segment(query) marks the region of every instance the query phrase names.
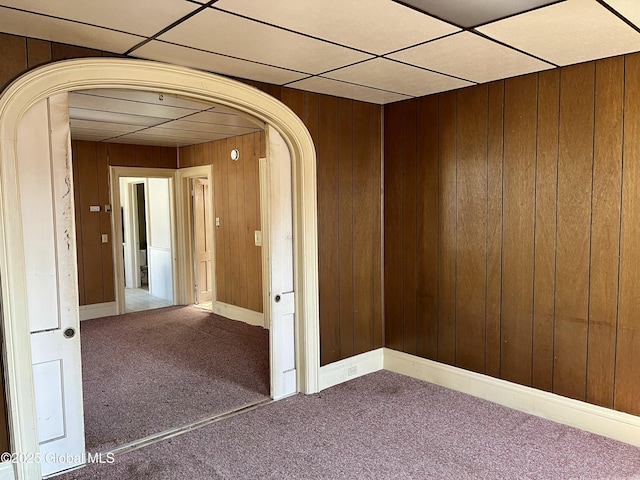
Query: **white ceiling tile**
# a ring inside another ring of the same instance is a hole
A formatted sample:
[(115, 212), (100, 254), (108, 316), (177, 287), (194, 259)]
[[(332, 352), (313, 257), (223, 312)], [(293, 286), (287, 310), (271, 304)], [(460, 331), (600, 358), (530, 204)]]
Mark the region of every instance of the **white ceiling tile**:
[(184, 130), (189, 131), (215, 133), (233, 133), (237, 135), (241, 135), (253, 132), (261, 131), (253, 125), (249, 127), (240, 126), (228, 124), (218, 124), (195, 122), (184, 120), (177, 120), (175, 121), (169, 122), (162, 125), (163, 128)]
[(114, 98), (142, 103), (146, 103), (163, 106), (174, 107), (196, 111), (206, 110), (215, 107), (209, 102), (201, 101), (188, 98), (174, 94), (170, 94), (160, 91), (147, 91), (116, 89), (90, 89), (86, 90), (80, 90), (73, 92), (76, 94), (82, 94), (100, 97)]
[(458, 34), (405, 50), (388, 56), (391, 58), (476, 82), (482, 83), (502, 78), (506, 78), (542, 70), (553, 68), (552, 65), (486, 39), (470, 32), (463, 32)]
[(252, 61), (313, 74), (319, 73), (360, 61), (372, 57), (366, 54), (311, 38), (213, 9), (206, 9), (160, 36), (159, 39), (182, 45), (188, 46)]
[(123, 53), (140, 42), (144, 38), (98, 27), (90, 26), (31, 13), (27, 13), (11, 9), (0, 7), (0, 31), (11, 34), (76, 45), (117, 53)]
[(619, 13), (640, 28), (640, 2), (637, 0), (606, 0), (606, 2)]
[(257, 2), (253, 0), (219, 0), (213, 7), (243, 15), (320, 38), (376, 54), (383, 54), (456, 32), (459, 28), (389, 0), (351, 0), (347, 2), (343, 0), (281, 0)]
[(382, 58), (372, 60), (331, 72), (324, 76), (336, 79), (413, 96), (421, 96), (468, 86), (474, 83), (443, 75)]
[(235, 114), (235, 115), (224, 114), (218, 113), (217, 110), (211, 111), (200, 112), (185, 118), (190, 122), (196, 122), (216, 124), (225, 124), (238, 126), (253, 127), (260, 129), (264, 129), (264, 123), (257, 119), (249, 116)]
[(483, 26), (478, 31), (505, 43), (559, 65), (567, 65), (636, 51), (640, 49), (640, 34), (616, 16), (594, 0), (567, 0), (567, 1)]
[(72, 93), (69, 97), (69, 106), (73, 108), (78, 108), (98, 110), (102, 111), (168, 119), (177, 119), (192, 114), (195, 110), (165, 105), (160, 105), (130, 100), (91, 95), (84, 93)]
[(72, 140), (81, 140), (97, 142), (103, 141), (112, 137), (113, 136), (100, 131), (87, 130), (83, 129), (71, 129), (71, 136)]
[(168, 137), (140, 134), (131, 134), (125, 136), (113, 138), (105, 141), (109, 143), (136, 144), (141, 145), (154, 145), (161, 146), (178, 147), (207, 142), (207, 140), (182, 137), (166, 138)]
[(107, 1), (97, 0), (0, 0), (1, 5), (91, 24), (145, 36), (153, 35), (172, 23), (200, 7), (187, 1), (165, 0), (111, 0)]
[(69, 110), (70, 118), (97, 122), (114, 123), (118, 123), (128, 125), (151, 126), (166, 122), (168, 120), (164, 118), (149, 117), (144, 116), (102, 111), (93, 109), (76, 108), (70, 107)]
[(200, 69), (220, 74), (261, 81), (277, 84), (284, 84), (304, 77), (305, 75), (300, 73), (225, 56), (185, 47), (157, 41), (152, 41), (134, 51), (132, 55), (141, 58), (166, 62)]
[(366, 87), (322, 77), (312, 77), (287, 85), (288, 87), (346, 98), (379, 104), (384, 104), (411, 98), (408, 96), (377, 89)]
[(129, 133), (145, 128), (138, 125), (131, 125), (112, 123), (83, 120), (72, 118), (70, 118), (70, 126), (72, 131), (87, 130), (99, 130), (106, 133), (117, 134)]
[(560, 0), (484, 0), (480, 1), (458, 0), (402, 0), (407, 4), (443, 19), (464, 27), (471, 27), (475, 26), (546, 5), (556, 2)]
[(231, 127), (227, 127), (221, 126), (219, 131), (214, 132), (191, 131), (172, 128), (165, 128), (164, 124), (161, 126), (151, 128), (135, 133), (152, 136), (160, 136), (168, 138), (184, 138), (205, 140), (209, 141), (230, 136), (234, 136), (242, 134), (249, 133), (245, 130), (238, 134), (238, 129)]

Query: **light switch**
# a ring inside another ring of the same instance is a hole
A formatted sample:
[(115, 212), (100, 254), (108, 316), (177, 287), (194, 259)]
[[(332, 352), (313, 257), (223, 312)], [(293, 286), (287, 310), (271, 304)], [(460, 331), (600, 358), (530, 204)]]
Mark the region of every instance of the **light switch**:
[(218, 217), (216, 217), (215, 222), (216, 227), (220, 227), (220, 218)]
[(262, 246), (262, 232), (260, 231), (256, 231), (254, 232), (255, 246)]
[(100, 212), (101, 208), (99, 205), (91, 205), (90, 208), (90, 212)]
[(102, 234), (102, 243), (108, 243), (108, 234)]
[(104, 206), (104, 211), (108, 213), (112, 212), (111, 211), (111, 205), (108, 205), (108, 204)]

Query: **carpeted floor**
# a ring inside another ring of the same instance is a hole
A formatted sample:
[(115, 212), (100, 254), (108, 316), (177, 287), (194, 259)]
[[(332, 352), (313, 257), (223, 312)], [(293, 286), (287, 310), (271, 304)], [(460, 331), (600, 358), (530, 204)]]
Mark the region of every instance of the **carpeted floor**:
[(269, 397), (269, 363), (268, 330), (223, 318), (197, 307), (185, 307), (171, 307), (85, 321), (81, 322), (81, 335), (86, 446), (88, 452), (97, 452), (217, 414)]
[(454, 391), (389, 372), (381, 371), (332, 388), (312, 396), (297, 395), (150, 446), (115, 457), (114, 464), (94, 464), (59, 477), (58, 480), (174, 479), (187, 480), (224, 479), (486, 479), (494, 480), (503, 479), (640, 479), (640, 449), (621, 443), (535, 417)]

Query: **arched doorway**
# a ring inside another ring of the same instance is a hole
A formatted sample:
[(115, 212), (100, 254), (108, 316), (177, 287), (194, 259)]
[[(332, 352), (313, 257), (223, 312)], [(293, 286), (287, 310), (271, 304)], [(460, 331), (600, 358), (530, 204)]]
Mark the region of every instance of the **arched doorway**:
[[(17, 175), (17, 130), (20, 120), (27, 110), (39, 101), (60, 93), (90, 88), (125, 88), (139, 90), (159, 89), (166, 92), (229, 106), (260, 119), (281, 136), (291, 157), (292, 185), (294, 289), (295, 293), (295, 349), (298, 392), (315, 393), (318, 389), (319, 350), (317, 250), (316, 166), (313, 142), (305, 126), (295, 114), (279, 101), (254, 88), (226, 78), (177, 66), (144, 61), (105, 58), (73, 60), (47, 65), (24, 75), (5, 90), (0, 98), (0, 271), (2, 287), (3, 332), (5, 351), (5, 381), (9, 414), (10, 442), (15, 453), (39, 452), (38, 440), (35, 435), (36, 415), (27, 305), (26, 274), (20, 210), (20, 190)], [(32, 478), (40, 470), (37, 464), (22, 463), (15, 466), (18, 478)]]

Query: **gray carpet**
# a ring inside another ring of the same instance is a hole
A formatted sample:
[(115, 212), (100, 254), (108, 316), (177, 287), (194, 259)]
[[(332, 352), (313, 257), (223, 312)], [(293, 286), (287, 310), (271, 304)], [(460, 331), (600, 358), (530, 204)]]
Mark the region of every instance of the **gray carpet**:
[(640, 449), (621, 443), (525, 414), (457, 392), (396, 374), (382, 371), (356, 379), (312, 396), (297, 395), (133, 452), (117, 456), (113, 465), (94, 464), (62, 476), (58, 480), (119, 479), (308, 479), (533, 479), (640, 479)]
[(197, 307), (185, 307), (171, 307), (85, 321), (81, 322), (81, 335), (86, 443), (88, 452), (97, 452), (173, 428), (179, 427), (211, 415), (222, 413), (234, 408), (269, 397), (269, 363), (268, 330), (223, 318)]

